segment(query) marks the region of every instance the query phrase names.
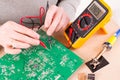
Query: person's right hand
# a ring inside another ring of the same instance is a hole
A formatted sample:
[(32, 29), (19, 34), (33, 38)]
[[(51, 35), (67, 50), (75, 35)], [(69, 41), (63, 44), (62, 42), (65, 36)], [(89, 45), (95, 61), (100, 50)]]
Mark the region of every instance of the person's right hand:
[(20, 53), (22, 48), (28, 48), (32, 45), (39, 45), (39, 35), (35, 32), (34, 31), (23, 26), (11, 21), (9, 21), (0, 26), (0, 46), (1, 44), (4, 48), (5, 53), (9, 53), (14, 54)]

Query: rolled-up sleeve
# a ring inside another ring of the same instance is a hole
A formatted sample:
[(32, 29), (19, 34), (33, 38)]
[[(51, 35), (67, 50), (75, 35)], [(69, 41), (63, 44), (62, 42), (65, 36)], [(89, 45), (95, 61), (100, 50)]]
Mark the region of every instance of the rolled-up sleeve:
[(58, 5), (59, 6), (63, 8), (66, 12), (70, 18), (71, 22), (75, 17), (75, 14), (77, 10), (77, 8), (79, 5), (81, 0), (61, 0)]

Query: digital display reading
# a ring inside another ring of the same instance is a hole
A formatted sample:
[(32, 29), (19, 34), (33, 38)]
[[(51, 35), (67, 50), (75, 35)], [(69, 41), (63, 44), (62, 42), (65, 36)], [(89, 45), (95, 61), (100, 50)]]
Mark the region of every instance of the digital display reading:
[(94, 16), (96, 19), (99, 19), (105, 12), (104, 8), (103, 8), (96, 2), (94, 2), (88, 9)]

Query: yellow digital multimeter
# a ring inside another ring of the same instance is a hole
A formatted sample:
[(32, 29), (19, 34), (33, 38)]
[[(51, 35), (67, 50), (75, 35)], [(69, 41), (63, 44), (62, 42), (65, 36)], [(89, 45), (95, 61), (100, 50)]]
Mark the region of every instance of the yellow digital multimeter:
[(104, 32), (107, 33), (104, 28), (104, 26), (110, 19), (111, 15), (112, 11), (111, 13), (111, 8), (103, 1), (105, 0), (93, 0), (90, 4), (82, 13), (82, 14), (79, 15), (77, 19), (66, 28), (64, 34), (69, 44), (74, 48), (78, 48), (84, 44), (89, 37), (93, 35), (96, 31), (100, 29), (100, 28), (103, 29)]

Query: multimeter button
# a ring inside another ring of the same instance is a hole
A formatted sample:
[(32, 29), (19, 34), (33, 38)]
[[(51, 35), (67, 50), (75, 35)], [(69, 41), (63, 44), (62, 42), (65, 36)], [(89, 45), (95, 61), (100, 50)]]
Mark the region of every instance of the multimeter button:
[(84, 28), (90, 25), (91, 21), (91, 18), (87, 16), (86, 16), (82, 18), (79, 25), (80, 25), (81, 28)]

